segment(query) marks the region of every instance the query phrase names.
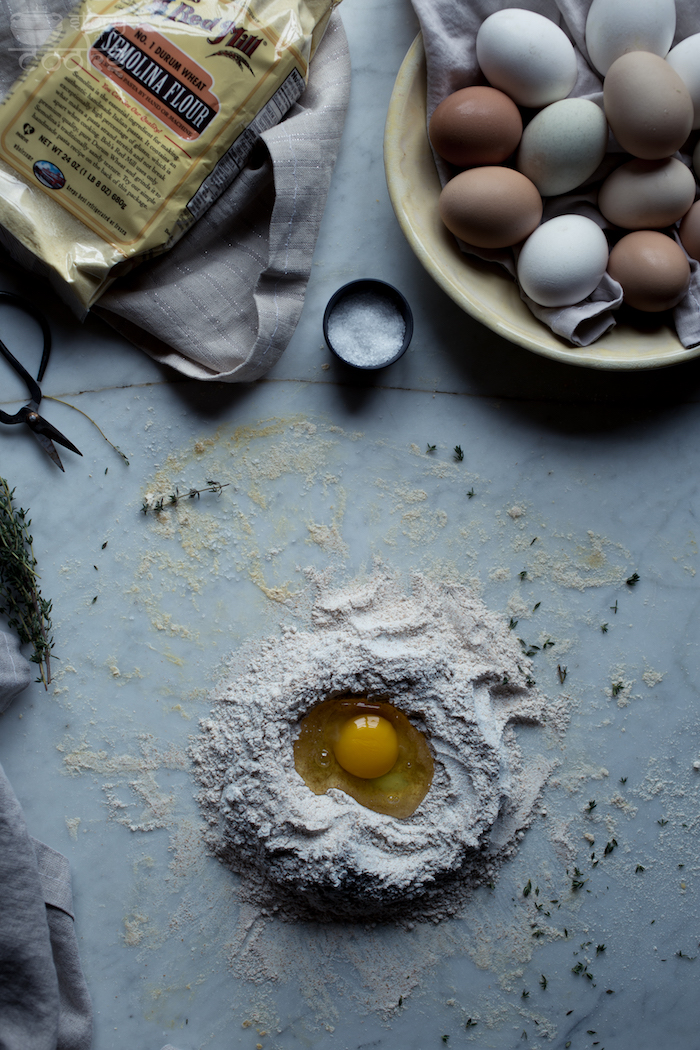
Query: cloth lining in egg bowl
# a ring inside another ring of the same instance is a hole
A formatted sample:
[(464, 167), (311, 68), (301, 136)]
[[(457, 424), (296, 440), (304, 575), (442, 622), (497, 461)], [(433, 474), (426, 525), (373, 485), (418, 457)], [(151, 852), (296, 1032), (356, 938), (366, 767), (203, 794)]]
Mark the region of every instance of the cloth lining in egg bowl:
[[(294, 631), (248, 646), (239, 670), (233, 670), (215, 693), (216, 705), (191, 753), (203, 788), (198, 796), (209, 826), (206, 838), (213, 852), (232, 869), (271, 888), (259, 893), (278, 903), (286, 894), (320, 917), (366, 921), (370, 915), (398, 917), (420, 901), (421, 909), (464, 894), (464, 888), (493, 880), (498, 862), (513, 851), (554, 763), (538, 754), (523, 760), (514, 729), (517, 724), (542, 725), (546, 702), (530, 676), (530, 662), (502, 617), (492, 613), (465, 586), (435, 583), (415, 574), (408, 594), (399, 579), (380, 569), (371, 578), (336, 591), (321, 589), (312, 610), (313, 631)], [(293, 743), (300, 719), (316, 704), (329, 697), (351, 694), (388, 699), (427, 735), (436, 766), (430, 792), (411, 816), (401, 820), (367, 809), (337, 788), (315, 796), (294, 768)]]
[[(555, 22), (571, 40), (576, 53), (578, 77), (569, 97), (587, 98), (603, 107), (602, 79), (589, 63), (585, 42), (585, 27), (591, 0), (470, 0), (412, 0), (422, 30), (427, 66), (427, 120), (441, 100), (460, 88), (484, 82), (476, 58), (476, 34), (483, 21), (497, 10), (518, 7), (537, 12)], [(614, 312), (622, 303), (621, 286), (606, 273), (595, 291), (581, 303), (565, 308), (545, 308), (536, 304), (521, 291), (521, 297), (535, 316), (560, 336), (579, 346), (588, 346), (616, 324)], [(593, 219), (605, 230), (612, 229), (596, 207), (598, 187), (603, 177), (623, 159), (630, 159), (610, 134), (608, 152), (598, 172), (579, 189), (570, 194), (545, 199), (542, 222), (564, 213), (581, 214)], [(700, 263), (689, 259), (691, 271), (689, 291), (674, 311), (674, 320), (679, 340), (686, 349), (700, 344)], [(673, 45), (700, 30), (700, 11), (695, 0), (676, 0), (677, 22)], [(517, 257), (512, 249), (493, 251), (459, 243), (462, 250), (485, 260), (499, 263), (515, 277)], [(443, 186), (453, 174), (453, 170), (435, 154), (437, 170)], [(677, 157), (690, 167), (690, 154), (676, 153)], [(680, 244), (676, 230), (674, 239)]]

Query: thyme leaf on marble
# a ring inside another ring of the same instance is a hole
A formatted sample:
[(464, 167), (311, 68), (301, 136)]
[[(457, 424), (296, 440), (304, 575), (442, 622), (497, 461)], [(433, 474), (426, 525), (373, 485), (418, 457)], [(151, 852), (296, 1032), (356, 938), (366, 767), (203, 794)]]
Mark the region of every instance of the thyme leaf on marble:
[(608, 607), (616, 614), (618, 610), (618, 603), (617, 598), (614, 605), (615, 606)]
[(609, 630), (608, 623), (606, 622), (601, 625), (601, 632), (605, 634), (606, 633), (608, 633), (608, 628)]
[(641, 864), (637, 864), (635, 868), (635, 873), (642, 873), (645, 871), (645, 867)]
[(626, 579), (626, 584), (631, 587), (635, 586), (638, 581), (639, 583), (640, 577), (638, 573), (634, 572), (631, 576)]
[(454, 456), (455, 460), (459, 462), (463, 461), (464, 457), (464, 453), (460, 445), (456, 445), (454, 448)]
[(426, 449), (426, 454), (428, 454), (436, 451), (437, 446), (433, 443), (432, 445), (428, 443)]
[(142, 502), (142, 510), (145, 515), (150, 511), (157, 513), (163, 511), (166, 506), (175, 506), (182, 500), (200, 498), (201, 494), (209, 492), (220, 495), (224, 487), (228, 487), (229, 483), (222, 483), (212, 479), (206, 479), (206, 486), (200, 489), (191, 488), (182, 494), (177, 487), (174, 493), (157, 497), (151, 493), (147, 493)]
[(510, 630), (513, 630), (517, 625), (518, 624), (518, 620), (512, 617), (511, 616), (508, 626)]
[(470, 500), (471, 499), (475, 496), (475, 492), (473, 488), (473, 487), (467, 492), (467, 496)]
[(620, 692), (624, 689), (624, 682), (617, 682), (612, 684), (611, 689), (611, 693), (613, 697), (618, 696)]
[(545, 975), (541, 975), (540, 981), (539, 982), (543, 990), (546, 990), (548, 983), (547, 979)]
[(560, 684), (564, 685), (567, 675), (567, 666), (562, 667), (559, 663), (557, 666), (557, 671), (560, 683)]
[(586, 808), (587, 808), (587, 812), (590, 813), (596, 808), (597, 804), (595, 800), (590, 800)]
[(527, 577), (527, 570), (522, 570), (522, 571), (518, 573), (518, 575), (521, 581), (524, 581)]
[(621, 777), (619, 781), (622, 785), (626, 784), (628, 778), (625, 776), (626, 777)]
[(25, 509), (15, 507), (13, 502), (14, 494), (5, 479), (0, 478), (0, 613), (6, 616), (10, 629), (16, 631), (22, 644), (32, 644), (33, 650), (30, 660), (38, 665), (40, 676), (36, 681), (41, 681), (46, 689), (51, 681), (50, 658), (54, 643), (51, 633), (51, 619), (52, 603), (41, 595), (37, 570), (37, 561), (33, 551), (33, 539), (29, 531), (31, 522)]
[(523, 896), (528, 897), (532, 890), (532, 883), (530, 878), (527, 883), (523, 889)]
[(604, 856), (608, 855), (616, 848), (618, 844), (615, 838), (612, 838), (606, 845), (604, 849)]
[(465, 1028), (475, 1027), (478, 1023), (478, 1022), (474, 1020), (470, 1017), (471, 1018), (468, 1018), (465, 1024)]

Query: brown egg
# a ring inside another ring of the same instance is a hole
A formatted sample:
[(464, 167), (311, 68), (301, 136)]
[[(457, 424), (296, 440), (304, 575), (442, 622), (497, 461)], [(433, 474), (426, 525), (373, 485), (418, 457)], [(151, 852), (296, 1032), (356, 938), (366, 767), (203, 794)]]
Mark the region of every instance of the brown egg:
[(611, 129), (619, 144), (633, 156), (649, 160), (669, 157), (681, 147), (688, 137), (693, 126), (694, 108), (688, 89), (677, 73), (663, 58), (645, 51), (632, 51), (622, 55), (612, 64), (604, 81), (604, 108)]
[(522, 119), (516, 104), (500, 90), (486, 86), (474, 86), (461, 89), (447, 96), (434, 111), (429, 124), (429, 137), (435, 151), (448, 162), (462, 168), (477, 165), (499, 164), (512, 154), (519, 144), (523, 130)]
[(693, 203), (696, 187), (693, 175), (689, 168), (676, 158), (652, 161), (636, 159), (623, 164), (607, 177), (599, 192), (598, 207), (608, 221), (623, 228), (636, 230), (656, 228), (672, 225), (686, 213)]
[(700, 200), (689, 209), (680, 225), (679, 235), (684, 248), (688, 255), (695, 260), (700, 261)]
[(624, 236), (614, 247), (609, 256), (608, 273), (622, 286), (625, 303), (645, 312), (658, 312), (672, 308), (681, 300), (687, 290), (690, 278), (690, 267), (684, 252), (677, 243), (664, 234), (654, 231), (637, 231)]
[(461, 172), (446, 184), (441, 193), (439, 203), (440, 216), (446, 227), (459, 238), (476, 247), (495, 249), (511, 246), (525, 239), (539, 224), (542, 214), (542, 199), (534, 184), (521, 173), (506, 167), (484, 166)]

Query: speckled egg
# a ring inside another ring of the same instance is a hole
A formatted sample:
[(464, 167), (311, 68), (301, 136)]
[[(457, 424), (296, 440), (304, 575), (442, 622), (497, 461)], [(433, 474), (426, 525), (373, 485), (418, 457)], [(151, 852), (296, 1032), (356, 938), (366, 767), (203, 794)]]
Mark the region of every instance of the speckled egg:
[(623, 55), (612, 64), (604, 81), (604, 108), (612, 131), (620, 146), (635, 157), (652, 160), (671, 156), (684, 144), (692, 128), (694, 116), (693, 104), (687, 88), (678, 74), (663, 58), (648, 52), (635, 51)]

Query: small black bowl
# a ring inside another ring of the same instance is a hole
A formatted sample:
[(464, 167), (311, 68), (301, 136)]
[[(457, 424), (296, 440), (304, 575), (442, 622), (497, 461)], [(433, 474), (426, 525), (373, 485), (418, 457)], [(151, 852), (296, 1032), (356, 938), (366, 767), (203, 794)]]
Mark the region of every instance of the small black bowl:
[[(396, 288), (385, 282), (374, 279), (361, 279), (350, 282), (338, 289), (329, 300), (324, 313), (323, 322), (323, 332), (327, 345), (338, 358), (353, 367), (368, 370), (380, 369), (394, 363), (404, 354), (411, 341), (413, 333), (413, 319), (412, 312), (406, 299)], [(368, 363), (359, 363), (348, 358), (332, 343), (328, 330), (328, 325), (331, 315), (342, 300), (349, 296), (355, 296), (364, 293), (370, 293), (394, 307), (404, 322), (404, 335), (402, 344), (397, 351), (392, 351), (390, 355)]]

